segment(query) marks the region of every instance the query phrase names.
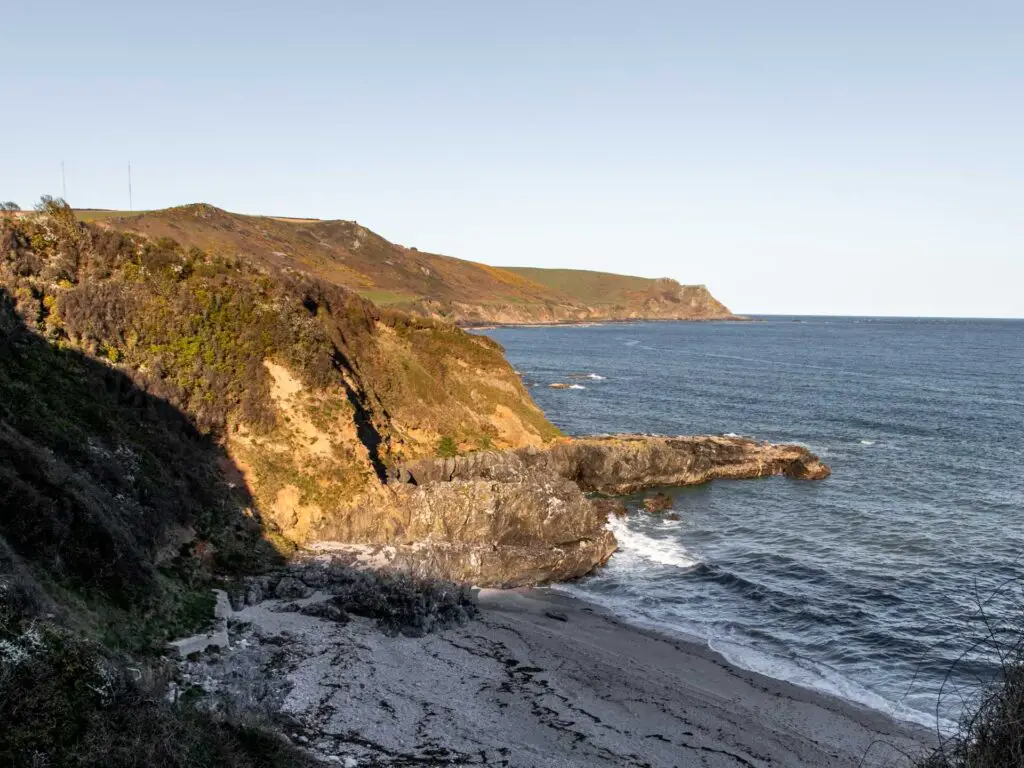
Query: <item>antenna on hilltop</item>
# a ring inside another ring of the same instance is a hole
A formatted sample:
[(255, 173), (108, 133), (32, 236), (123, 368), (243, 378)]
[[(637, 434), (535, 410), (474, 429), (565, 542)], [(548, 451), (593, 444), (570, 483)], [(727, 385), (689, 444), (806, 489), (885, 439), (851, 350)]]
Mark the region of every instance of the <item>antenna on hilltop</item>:
[(62, 198), (65, 202), (67, 200), (66, 187), (65, 167), (65, 163), (62, 159), (61, 164), (62, 188)]
[(133, 212), (132, 191), (131, 166), (130, 160), (128, 163), (128, 183), (129, 205), (129, 212)]

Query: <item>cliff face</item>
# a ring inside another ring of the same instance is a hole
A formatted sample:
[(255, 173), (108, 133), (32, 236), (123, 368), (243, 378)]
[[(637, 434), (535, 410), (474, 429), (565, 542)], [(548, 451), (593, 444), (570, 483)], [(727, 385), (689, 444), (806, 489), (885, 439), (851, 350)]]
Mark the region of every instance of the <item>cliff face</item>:
[[(145, 513), (128, 514), (129, 526), (144, 522), (144, 530), (117, 533), (97, 551), (113, 553), (127, 540), (144, 570), (183, 547), (208, 559), (237, 551), (224, 519), (250, 520), (240, 527), (286, 553), (298, 546), (332, 541), (362, 547), (387, 563), (421, 573), (503, 586), (579, 577), (606, 560), (616, 548), (602, 513), (583, 496), (584, 492), (620, 493), (652, 485), (685, 485), (718, 477), (823, 476), (828, 470), (802, 449), (719, 438), (564, 440), (537, 409), (495, 342), (434, 320), (377, 307), (345, 288), (271, 264), (213, 254), (166, 239), (155, 239), (81, 224), (67, 208), (54, 203), (41, 215), (5, 220), (0, 229), (0, 283), (24, 339), (32, 339), (34, 386), (49, 396), (40, 400), (12, 378), (4, 400), (23, 405), (2, 413), (11, 455), (56, 452), (66, 470), (25, 467), (25, 495), (41, 494), (56, 504), (51, 476), (91, 471), (80, 447), (96, 444), (96, 456), (137, 457), (141, 448), (109, 426), (117, 412), (92, 414), (90, 399), (80, 392), (66, 405), (69, 371), (53, 361), (72, 359), (115, 381), (118, 393), (178, 415), (160, 428), (174, 432), (185, 424), (207, 451), (185, 446), (174, 460), (157, 453), (138, 465), (115, 462)], [(179, 498), (169, 506), (156, 504), (157, 465), (187, 466), (191, 455), (208, 470), (188, 482), (204, 503)], [(82, 513), (104, 530), (115, 528), (130, 494), (116, 489), (92, 493)], [(0, 532), (20, 542), (14, 522)], [(679, 286), (662, 286), (671, 296), (686, 295)], [(206, 509), (233, 510), (226, 518)]]
[(344, 286), (377, 304), (463, 325), (592, 322), (614, 320), (690, 320), (733, 319), (734, 315), (701, 285), (682, 285), (670, 279), (651, 279), (577, 270), (500, 268), (396, 245), (354, 222), (285, 219), (234, 214), (203, 204), (130, 215), (82, 211), (82, 217), (98, 219), (99, 225), (124, 232), (137, 232), (155, 239), (168, 236), (188, 247), (197, 247), (211, 253), (241, 258), (264, 267), (294, 270), (334, 285)]
[[(505, 267), (508, 271), (544, 286), (560, 295), (567, 296), (574, 306), (572, 313), (564, 314), (554, 307), (548, 322), (647, 320), (708, 320), (739, 319), (724, 305), (715, 299), (705, 285), (683, 285), (669, 278), (651, 279), (580, 270), (546, 269), (518, 267)], [(510, 307), (511, 316), (515, 317), (516, 308)]]
[[(391, 485), (394, 495), (391, 505), (378, 505), (376, 514), (393, 531), (384, 561), (425, 575), (458, 574), (459, 578), (486, 585), (511, 586), (580, 577), (607, 560), (615, 550), (616, 541), (604, 526), (607, 507), (584, 498), (583, 491), (614, 495), (655, 487), (696, 485), (720, 478), (741, 479), (780, 475), (805, 481), (827, 478), (831, 470), (804, 446), (763, 443), (748, 439), (711, 436), (668, 438), (645, 436), (620, 436), (611, 438), (561, 439), (548, 446), (411, 461), (398, 466)], [(352, 531), (339, 531), (338, 539), (353, 540)]]
[[(213, 500), (224, 487), (243, 491), (234, 508), (282, 552), (342, 530), (353, 541), (380, 544), (420, 531), (401, 510), (414, 508), (385, 487), (386, 476), (402, 461), (448, 452), (544, 445), (558, 434), (530, 398), (495, 342), (443, 323), (377, 307), (344, 288), (272, 266), (259, 267), (163, 239), (155, 240), (79, 224), (69, 210), (54, 204), (44, 214), (0, 221), (0, 285), (21, 338), (31, 342), (34, 385), (10, 379), (0, 416), (11, 431), (11, 454), (55, 451), (72, 479), (89, 468), (83, 448), (95, 442), (98, 455), (137, 456), (135, 445), (112, 428), (118, 411), (97, 411), (85, 390), (68, 403), (62, 394), (79, 373), (63, 366), (70, 358), (115, 381), (118, 391), (147, 403), (161, 403), (212, 449), (214, 458), (195, 456), (211, 473), (190, 478)], [(199, 524), (210, 517), (203, 510), (226, 502), (197, 503), (180, 501), (134, 519), (147, 530), (132, 549), (149, 569), (163, 550), (172, 552), (184, 542), (201, 551), (224, 551)], [(98, 520), (122, 515), (116, 489), (105, 495), (90, 492), (89, 516)], [(48, 474), (25, 467), (25, 495), (49, 494)], [(159, 485), (158, 454), (130, 472), (134, 482)], [(16, 520), (0, 521), (0, 535), (13, 534)], [(522, 509), (498, 494), (500, 509)], [(114, 563), (119, 544), (105, 548)], [(395, 511), (386, 521), (379, 512), (383, 507)]]

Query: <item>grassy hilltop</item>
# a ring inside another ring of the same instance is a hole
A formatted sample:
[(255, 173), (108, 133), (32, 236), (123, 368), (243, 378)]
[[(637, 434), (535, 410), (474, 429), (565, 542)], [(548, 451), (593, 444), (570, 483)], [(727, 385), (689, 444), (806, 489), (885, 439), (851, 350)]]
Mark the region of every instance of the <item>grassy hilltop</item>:
[(263, 265), (295, 269), (352, 290), (379, 305), (393, 307), (462, 324), (594, 321), (632, 319), (731, 319), (731, 313), (702, 286), (683, 286), (670, 279), (657, 280), (575, 270), (551, 270), (532, 268), (500, 268), (396, 245), (354, 222), (251, 216), (229, 213), (204, 203), (131, 214), (115, 211), (79, 211), (79, 217), (122, 232), (137, 232), (154, 238), (170, 237), (183, 244), (226, 256), (241, 255)]

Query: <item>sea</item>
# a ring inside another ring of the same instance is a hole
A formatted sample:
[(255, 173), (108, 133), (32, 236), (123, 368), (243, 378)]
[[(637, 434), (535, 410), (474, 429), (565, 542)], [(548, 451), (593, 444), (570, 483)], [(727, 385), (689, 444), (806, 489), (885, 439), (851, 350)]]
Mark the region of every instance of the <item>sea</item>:
[(576, 582), (555, 587), (603, 607), (629, 622), (700, 640), (737, 666), (836, 695), (932, 728), (948, 729), (999, 670), (995, 645), (1024, 625), (1024, 321), (813, 317), (762, 317), (750, 322), (646, 323), (494, 329), (484, 331), (506, 348), (507, 356), (548, 418), (570, 436), (626, 432), (662, 434), (733, 434), (806, 445), (832, 467), (832, 477), (815, 483), (781, 478), (717, 481), (696, 487), (660, 489), (672, 496), (679, 521), (639, 511), (644, 493), (627, 498), (632, 511), (626, 518), (608, 521), (621, 546), (606, 566)]

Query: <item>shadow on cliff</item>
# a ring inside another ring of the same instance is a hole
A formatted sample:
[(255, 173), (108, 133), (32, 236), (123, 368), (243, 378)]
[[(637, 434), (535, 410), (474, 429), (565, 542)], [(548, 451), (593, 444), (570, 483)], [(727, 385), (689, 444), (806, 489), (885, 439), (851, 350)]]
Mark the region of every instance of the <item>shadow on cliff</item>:
[(127, 374), (76, 351), (58, 348), (25, 326), (7, 291), (0, 287), (0, 575), (30, 573), (46, 592), (77, 595), (89, 604), (106, 604), (134, 613), (164, 614), (167, 632), (176, 629), (173, 616), (190, 588), (201, 594), (214, 573), (257, 572), (282, 561), (282, 554), (271, 544), (253, 498), (230, 458), (179, 409), (139, 388)]

